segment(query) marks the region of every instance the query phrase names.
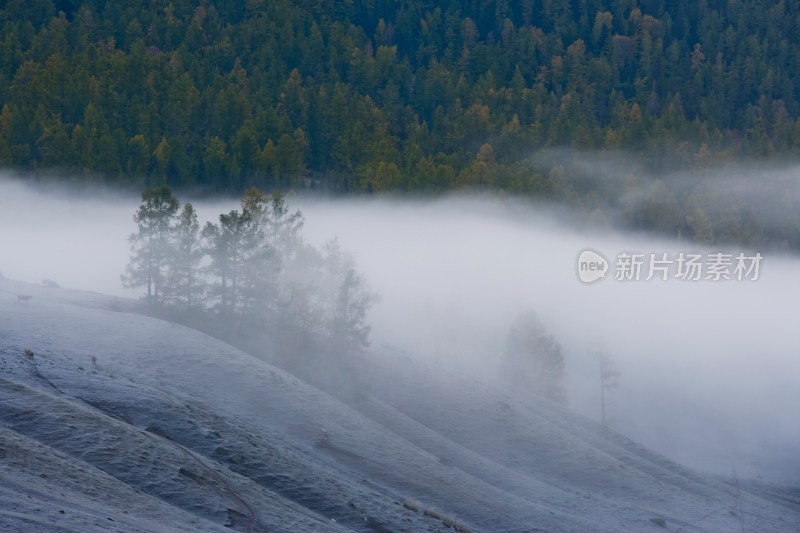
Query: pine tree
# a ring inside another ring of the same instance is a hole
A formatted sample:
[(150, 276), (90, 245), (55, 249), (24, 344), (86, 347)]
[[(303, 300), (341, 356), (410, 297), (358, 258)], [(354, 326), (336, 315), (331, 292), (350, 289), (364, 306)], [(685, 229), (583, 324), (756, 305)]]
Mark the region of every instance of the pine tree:
[(219, 214), (219, 224), (208, 222), (202, 231), (205, 252), (210, 256), (210, 263), (208, 269), (216, 278), (216, 283), (212, 285), (212, 289), (218, 301), (218, 309), (221, 314), (231, 317), (240, 310), (240, 293), (242, 277), (242, 265), (246, 244), (249, 240), (252, 229), (251, 218), (248, 212), (241, 212), (232, 209), (229, 213)]
[(242, 214), (247, 220), (248, 226), (242, 240), (239, 297), (243, 320), (256, 327), (262, 327), (267, 324), (275, 310), (275, 290), (279, 259), (278, 252), (269, 242), (267, 235), (269, 212), (266, 194), (257, 189), (253, 188), (247, 190), (241, 202)]
[(601, 409), (601, 419), (604, 426), (608, 420), (606, 411), (607, 403), (606, 395), (608, 390), (618, 386), (618, 379), (621, 374), (616, 368), (614, 361), (604, 347), (599, 347), (596, 353), (599, 365), (600, 377)]
[(367, 313), (373, 302), (372, 294), (365, 290), (363, 278), (354, 268), (347, 268), (341, 277), (337, 296), (330, 321), (329, 332), (332, 347), (335, 353), (347, 353), (360, 351), (369, 345), (369, 334), (372, 326), (367, 322)]
[(304, 218), (299, 209), (291, 214), (284, 194), (279, 191), (274, 191), (270, 197), (268, 209), (264, 211), (265, 219), (265, 227), (269, 244), (280, 254), (285, 257), (293, 253), (299, 241), (299, 235), (304, 223)]
[(340, 248), (338, 240), (334, 239), (325, 246), (325, 269), (327, 277), (329, 299), (327, 306), (326, 340), (330, 352), (335, 355), (351, 355), (369, 346), (369, 335), (371, 327), (367, 320), (368, 312), (378, 296), (368, 288), (362, 275), (356, 271), (354, 258)]
[(565, 362), (560, 345), (553, 336), (547, 333), (542, 323), (534, 311), (528, 309), (517, 317), (508, 334), (505, 355), (505, 366), (508, 379), (517, 385), (560, 403), (566, 403), (566, 394), (562, 384), (566, 374)]
[(165, 280), (169, 277), (169, 260), (172, 254), (172, 243), (170, 238), (175, 217), (180, 204), (167, 185), (155, 188), (149, 188), (142, 193), (142, 203), (133, 218), (138, 227), (138, 232), (131, 235), (129, 239), (132, 254), (125, 274), (121, 275), (124, 287), (131, 288), (146, 287), (146, 301), (151, 305), (163, 304)]
[(200, 236), (200, 227), (197, 214), (191, 203), (186, 203), (178, 216), (171, 235), (172, 247), (172, 254), (168, 282), (169, 288), (165, 295), (169, 302), (185, 310), (192, 310), (201, 306), (205, 290), (202, 276), (200, 274), (200, 264), (204, 256), (204, 252)]

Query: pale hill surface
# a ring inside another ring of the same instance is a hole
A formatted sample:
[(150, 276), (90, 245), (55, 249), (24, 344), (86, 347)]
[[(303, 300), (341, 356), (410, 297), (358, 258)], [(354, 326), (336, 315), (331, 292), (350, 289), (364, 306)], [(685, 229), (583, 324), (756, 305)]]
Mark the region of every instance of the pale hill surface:
[[(129, 304), (99, 295), (0, 281), (0, 531), (448, 531), (454, 525), (465, 531), (733, 531), (790, 532), (800, 530), (800, 498), (788, 491), (738, 491), (734, 486), (688, 470), (646, 450), (627, 439), (542, 400), (521, 400), (500, 384), (423, 365), (380, 349), (366, 356), (358, 368), (326, 385), (335, 397), (282, 370), (191, 329), (122, 311)], [(17, 293), (33, 295), (29, 303), (17, 303)]]

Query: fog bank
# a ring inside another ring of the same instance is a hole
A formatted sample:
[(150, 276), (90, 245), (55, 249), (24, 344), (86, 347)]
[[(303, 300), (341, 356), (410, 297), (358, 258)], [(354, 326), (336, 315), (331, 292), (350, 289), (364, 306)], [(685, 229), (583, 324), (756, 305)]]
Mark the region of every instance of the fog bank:
[[(570, 214), (556, 208), (509, 199), (457, 197), (422, 201), (379, 199), (325, 201), (289, 197), (291, 207), (300, 207), (306, 218), (305, 237), (314, 245), (336, 236), (355, 256), (360, 269), (382, 297), (372, 311), (373, 344), (392, 348), (436, 364), (474, 372), (491, 372), (502, 353), (506, 333), (517, 313), (531, 307), (561, 343), (567, 358), (569, 405), (578, 412), (599, 420), (599, 370), (591, 349), (602, 340), (622, 375), (619, 388), (609, 392), (608, 410), (613, 428), (674, 459), (710, 472), (729, 473), (735, 467), (740, 475), (796, 483), (800, 470), (796, 452), (800, 445), (797, 409), (800, 404), (800, 364), (797, 360), (798, 335), (793, 313), (800, 259), (766, 253), (759, 281), (691, 282), (654, 280), (623, 283), (610, 278), (588, 287), (577, 280), (575, 263), (579, 250), (593, 248), (612, 260), (621, 251), (652, 253), (706, 252), (695, 245), (637, 234), (582, 229), (569, 222)], [(37, 283), (48, 277), (66, 288), (136, 296), (120, 286), (119, 276), (128, 260), (128, 235), (136, 229), (131, 217), (138, 204), (137, 196), (72, 194), (63, 188), (40, 192), (8, 178), (0, 182), (0, 270), (6, 277)], [(205, 221), (237, 205), (234, 201), (193, 202)]]

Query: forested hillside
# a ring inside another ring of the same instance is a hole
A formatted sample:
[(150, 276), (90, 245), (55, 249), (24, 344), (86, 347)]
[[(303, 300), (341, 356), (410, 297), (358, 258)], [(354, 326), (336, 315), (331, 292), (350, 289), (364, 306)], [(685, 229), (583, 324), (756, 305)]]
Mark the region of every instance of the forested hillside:
[(531, 169), (526, 159), (540, 147), (623, 148), (670, 157), (671, 165), (691, 165), (746, 156), (800, 153), (800, 55), (796, 51), (800, 22), (800, 3), (773, 0), (631, 0), (420, 1), (346, 0), (174, 0), (170, 2), (115, 0), (7, 0), (0, 9), (0, 164), (26, 170), (56, 169), (114, 183), (141, 182), (237, 193), (254, 184), (264, 189), (317, 187), (346, 191), (410, 190), (431, 191), (468, 187), (559, 197), (550, 172)]

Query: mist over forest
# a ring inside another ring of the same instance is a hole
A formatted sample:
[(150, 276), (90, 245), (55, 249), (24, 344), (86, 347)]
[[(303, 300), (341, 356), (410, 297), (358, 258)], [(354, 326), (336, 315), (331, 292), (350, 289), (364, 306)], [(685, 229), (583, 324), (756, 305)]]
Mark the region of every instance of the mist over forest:
[[(457, 196), (434, 199), (375, 198), (330, 200), (290, 195), (285, 198), (289, 211), (300, 210), (305, 221), (301, 232), (309, 245), (322, 248), (333, 238), (350, 254), (367, 287), (378, 296), (368, 315), (370, 345), (394, 350), (434, 365), (479, 375), (488, 371), (498, 376), (510, 327), (519, 313), (534, 309), (546, 329), (564, 349), (566, 401), (570, 408), (591, 418), (600, 420), (598, 350), (602, 345), (621, 374), (618, 387), (607, 390), (608, 425), (677, 460), (708, 471), (729, 474), (734, 467), (740, 474), (790, 481), (797, 466), (792, 452), (800, 441), (800, 432), (795, 423), (798, 383), (794, 353), (792, 301), (798, 260), (790, 254), (767, 253), (758, 281), (615, 281), (612, 276), (595, 286), (583, 286), (576, 277), (576, 254), (585, 247), (599, 250), (609, 258), (624, 250), (658, 253), (715, 250), (687, 240), (668, 239), (658, 234), (632, 233), (589, 227), (565, 207), (496, 196)], [(136, 230), (131, 218), (139, 201), (133, 194), (99, 193), (59, 186), (41, 188), (7, 177), (2, 182), (4, 275), (34, 283), (48, 278), (67, 288), (105, 292), (127, 298), (143, 297), (142, 290), (125, 289), (119, 281), (130, 256), (128, 236)], [(217, 215), (239, 207), (237, 199), (192, 201), (202, 222), (214, 222)], [(763, 181), (782, 178), (788, 171), (780, 168), (775, 174), (765, 171)]]
[(122, 531), (557, 531), (752, 531), (781, 533), (800, 530), (800, 367), (795, 309), (800, 267), (800, 3), (771, 0), (693, 2), (689, 0), (474, 1), (180, 0), (147, 3), (116, 0), (10, 0), (0, 4), (0, 530), (105, 531), (110, 520)]

